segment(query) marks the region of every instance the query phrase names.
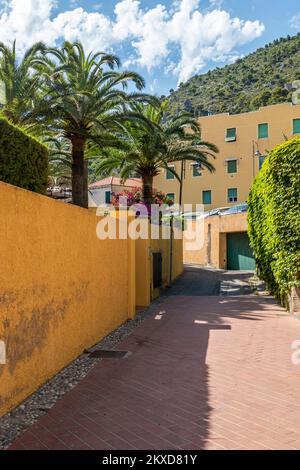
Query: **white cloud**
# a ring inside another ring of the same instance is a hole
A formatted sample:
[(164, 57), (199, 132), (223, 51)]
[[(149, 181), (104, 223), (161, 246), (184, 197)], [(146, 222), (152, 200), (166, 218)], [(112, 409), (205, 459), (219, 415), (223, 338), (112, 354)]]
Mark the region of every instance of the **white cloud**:
[(132, 47), (124, 59), (127, 66), (135, 63), (150, 70), (154, 67), (162, 65), (170, 69), (170, 63), (174, 62), (174, 52), (178, 60), (172, 67), (173, 73), (178, 76), (178, 81), (184, 81), (203, 68), (208, 61), (229, 61), (236, 53), (236, 48), (260, 36), (264, 30), (264, 25), (258, 21), (245, 21), (233, 17), (221, 7), (222, 2), (211, 0), (212, 8), (202, 12), (199, 0), (175, 0), (169, 11), (159, 3), (154, 7), (146, 10), (142, 9), (140, 0), (120, 0), (115, 7), (114, 18), (110, 18), (99, 11), (90, 13), (79, 7), (54, 15), (54, 7), (60, 4), (55, 0), (6, 0), (6, 6), (0, 7), (0, 20), (1, 40), (8, 43), (17, 37), (17, 44), (20, 51), (24, 50), (29, 45), (40, 40), (50, 44), (58, 44), (63, 38), (72, 41), (79, 38), (89, 50), (106, 50), (126, 44)]
[(169, 52), (168, 46), (170, 41), (167, 30), (168, 16), (166, 9), (161, 4), (145, 12), (141, 11), (139, 7), (139, 1), (133, 0), (123, 0), (117, 4), (115, 9), (116, 17), (113, 33), (116, 41), (127, 39), (131, 40), (133, 46), (136, 51), (137, 55), (135, 62), (149, 70), (153, 67), (160, 65), (163, 58), (167, 57)]
[(295, 29), (300, 29), (300, 11), (299, 13), (293, 16), (290, 20), (290, 26)]
[(15, 38), (19, 40), (18, 49), (23, 49), (28, 45), (43, 39), (52, 41), (50, 40), (56, 39), (51, 36), (49, 36), (50, 16), (52, 10), (56, 2), (53, 0), (26, 0), (26, 2), (21, 0), (7, 0), (5, 3), (0, 15), (0, 22), (1, 40), (4, 42), (11, 41)]

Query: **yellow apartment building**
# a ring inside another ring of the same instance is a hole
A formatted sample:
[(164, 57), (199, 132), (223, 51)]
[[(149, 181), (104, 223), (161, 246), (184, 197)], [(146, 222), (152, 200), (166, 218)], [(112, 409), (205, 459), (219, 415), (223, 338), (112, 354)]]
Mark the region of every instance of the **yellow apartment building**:
[[(212, 175), (208, 170), (203, 169), (191, 162), (186, 162), (184, 166), (184, 172), (182, 204), (205, 204), (205, 210), (210, 210), (219, 207), (232, 206), (246, 201), (254, 178), (262, 164), (268, 151), (285, 140), (300, 134), (300, 105), (294, 105), (290, 103), (284, 103), (261, 108), (257, 111), (235, 115), (225, 114), (212, 115), (199, 118), (202, 131), (202, 139), (216, 144), (220, 151), (213, 163), (216, 170)], [(154, 186), (173, 198), (175, 202), (179, 203), (180, 184), (171, 172), (163, 170), (154, 180)], [(181, 171), (181, 163), (177, 162), (173, 166), (179, 175)]]

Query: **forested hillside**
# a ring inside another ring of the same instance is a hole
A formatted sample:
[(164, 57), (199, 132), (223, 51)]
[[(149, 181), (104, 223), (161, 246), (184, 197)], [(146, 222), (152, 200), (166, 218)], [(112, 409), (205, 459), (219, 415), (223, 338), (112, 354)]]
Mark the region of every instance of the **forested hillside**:
[(185, 83), (180, 85), (177, 91), (171, 90), (169, 101), (170, 112), (175, 114), (177, 109), (185, 109), (197, 115), (226, 112), (239, 113), (258, 109), (259, 107), (291, 100), (292, 90), (291, 86), (292, 82), (300, 78), (300, 32), (297, 36), (281, 38), (249, 55), (242, 59), (238, 59), (235, 63), (221, 68), (217, 68), (205, 74), (195, 76)]

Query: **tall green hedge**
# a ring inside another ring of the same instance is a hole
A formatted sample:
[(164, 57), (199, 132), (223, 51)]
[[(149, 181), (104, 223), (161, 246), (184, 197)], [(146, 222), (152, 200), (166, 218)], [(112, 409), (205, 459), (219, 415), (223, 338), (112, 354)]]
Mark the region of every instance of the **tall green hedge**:
[(9, 122), (4, 118), (0, 116), (0, 180), (25, 189), (44, 194), (47, 188), (48, 172), (48, 152), (46, 147), (37, 140)]
[(250, 241), (261, 276), (267, 283), (268, 287), (284, 301), (292, 286), (300, 287), (300, 138), (295, 138), (273, 149), (264, 163), (252, 186), (249, 199), (249, 213), (248, 217)]

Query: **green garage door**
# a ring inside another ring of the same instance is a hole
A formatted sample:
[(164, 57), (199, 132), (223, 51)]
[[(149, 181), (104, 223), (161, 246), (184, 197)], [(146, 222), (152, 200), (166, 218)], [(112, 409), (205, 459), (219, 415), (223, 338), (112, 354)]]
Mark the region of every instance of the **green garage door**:
[(249, 243), (249, 239), (247, 233), (243, 232), (244, 233), (227, 233), (227, 270), (255, 270), (255, 261)]

